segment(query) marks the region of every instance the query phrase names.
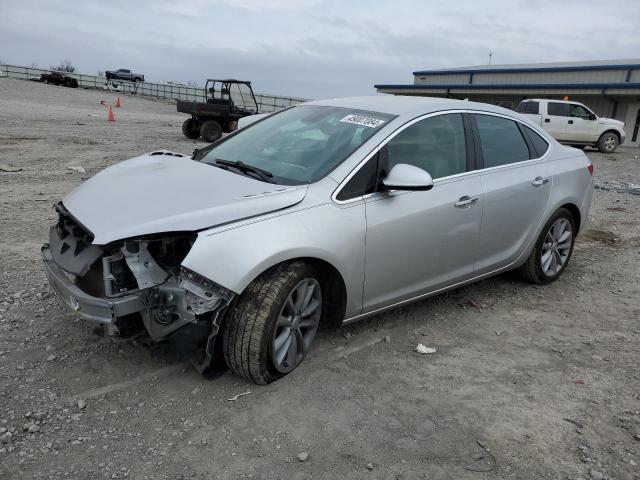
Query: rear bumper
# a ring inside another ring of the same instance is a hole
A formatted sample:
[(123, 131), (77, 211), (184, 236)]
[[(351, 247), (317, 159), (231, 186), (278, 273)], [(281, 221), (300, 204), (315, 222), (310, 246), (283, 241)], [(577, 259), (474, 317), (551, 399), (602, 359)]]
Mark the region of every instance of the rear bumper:
[(68, 307), (77, 312), (84, 319), (101, 323), (113, 323), (116, 318), (141, 311), (145, 308), (142, 298), (138, 295), (131, 295), (108, 299), (91, 296), (80, 289), (72, 281), (53, 260), (48, 244), (44, 244), (41, 250), (43, 257), (44, 269), (50, 285)]
[(580, 231), (584, 230), (584, 228), (587, 222), (588, 216), (589, 211), (592, 203), (593, 189), (593, 181), (591, 181), (587, 187), (582, 203), (580, 207), (580, 212), (582, 221), (580, 223)]

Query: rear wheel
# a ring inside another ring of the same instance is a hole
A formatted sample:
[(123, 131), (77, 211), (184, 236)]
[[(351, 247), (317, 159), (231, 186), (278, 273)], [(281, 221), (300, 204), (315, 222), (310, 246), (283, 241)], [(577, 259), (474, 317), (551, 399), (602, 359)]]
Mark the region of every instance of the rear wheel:
[(188, 138), (192, 139), (196, 139), (200, 137), (200, 131), (197, 124), (193, 118), (188, 118), (183, 122), (182, 127), (182, 133)]
[(612, 153), (616, 150), (619, 143), (618, 137), (615, 133), (611, 132), (607, 132), (602, 135), (598, 141), (597, 146), (600, 152), (605, 153)]
[(566, 208), (559, 208), (545, 225), (526, 263), (518, 269), (518, 273), (525, 279), (533, 283), (542, 284), (547, 284), (557, 279), (566, 267), (572, 254), (576, 231), (573, 215)]
[(229, 313), (225, 322), (223, 334), (223, 349), (226, 363), (233, 372), (254, 383), (267, 384), (291, 372), (301, 363), (312, 344), (319, 325), (323, 307), (322, 292), (317, 272), (309, 265), (299, 261), (281, 265), (266, 272), (256, 279), (237, 300)]
[(217, 121), (213, 120), (210, 120), (203, 122), (200, 128), (200, 133), (203, 139), (208, 142), (214, 142), (219, 139), (222, 135), (222, 127)]

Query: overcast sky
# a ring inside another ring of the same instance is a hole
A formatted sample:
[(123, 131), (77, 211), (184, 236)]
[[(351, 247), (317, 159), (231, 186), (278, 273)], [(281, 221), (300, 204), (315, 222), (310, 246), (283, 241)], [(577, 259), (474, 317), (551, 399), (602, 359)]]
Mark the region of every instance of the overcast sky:
[(374, 93), (373, 83), (411, 83), (413, 70), (487, 64), (489, 52), (493, 52), (493, 63), (519, 63), (640, 57), (640, 6), (637, 0), (481, 0), (395, 0), (100, 0), (66, 1), (0, 0), (0, 61), (24, 66), (34, 63), (43, 68), (69, 58), (80, 72), (91, 74), (109, 69), (128, 68), (145, 75), (147, 81), (196, 81), (199, 85), (208, 77), (230, 77), (253, 80), (255, 92), (316, 98)]

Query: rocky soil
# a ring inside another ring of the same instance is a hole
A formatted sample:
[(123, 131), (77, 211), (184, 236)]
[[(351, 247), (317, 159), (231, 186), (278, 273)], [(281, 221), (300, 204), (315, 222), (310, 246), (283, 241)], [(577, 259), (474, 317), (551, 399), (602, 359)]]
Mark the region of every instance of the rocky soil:
[[(559, 281), (545, 287), (531, 286), (508, 273), (347, 327), (321, 333), (305, 363), (287, 378), (262, 388), (249, 384), (228, 373), (215, 380), (205, 381), (188, 365), (133, 341), (116, 342), (101, 336), (65, 308), (47, 288), (38, 251), (55, 216), (51, 205), (88, 177), (116, 161), (161, 148), (189, 153), (202, 143), (185, 139), (180, 132), (181, 117), (170, 103), (124, 96), (114, 124), (106, 122), (107, 112), (100, 99), (115, 105), (116, 95), (87, 90), (74, 90), (5, 78), (0, 80), (0, 164), (17, 167), (20, 171), (0, 173), (0, 479), (166, 479), (245, 478), (270, 479), (346, 478), (353, 479), (640, 479), (640, 167), (639, 150), (622, 148), (612, 156), (588, 152), (595, 165), (594, 205), (567, 270)], [(433, 355), (414, 352), (418, 342), (437, 350)]]

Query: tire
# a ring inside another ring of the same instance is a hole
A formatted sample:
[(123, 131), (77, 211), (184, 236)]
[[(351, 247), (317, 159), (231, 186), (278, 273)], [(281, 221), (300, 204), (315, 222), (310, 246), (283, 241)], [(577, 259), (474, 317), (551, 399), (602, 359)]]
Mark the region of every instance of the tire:
[[(576, 229), (574, 216), (566, 208), (559, 208), (551, 217), (544, 226), (526, 263), (519, 267), (518, 272), (525, 280), (538, 284), (547, 284), (556, 280), (562, 273), (568, 264), (571, 256), (575, 240)], [(545, 271), (543, 256), (550, 252), (551, 259)], [(571, 237), (567, 239), (563, 238), (568, 226)], [(565, 226), (564, 234), (560, 229), (556, 230), (561, 225)], [(559, 248), (565, 244), (566, 248)], [(552, 268), (555, 264), (559, 268)], [(553, 244), (549, 242), (556, 240)], [(558, 242), (558, 234), (560, 241)]]
[(222, 134), (222, 127), (217, 121), (213, 120), (209, 120), (202, 123), (200, 127), (200, 133), (203, 139), (208, 142), (214, 142), (221, 138)]
[[(268, 384), (291, 372), (301, 363), (312, 344), (322, 315), (322, 293), (317, 272), (308, 264), (298, 261), (290, 264), (282, 264), (264, 273), (250, 284), (242, 295), (236, 299), (228, 314), (223, 327), (223, 350), (225, 361), (229, 367), (235, 374), (257, 384)], [(305, 316), (299, 314), (300, 311), (307, 312)], [(309, 313), (313, 307), (313, 314)]]
[(605, 153), (613, 153), (617, 149), (619, 142), (618, 137), (615, 133), (611, 132), (605, 132), (599, 139), (597, 143), (597, 147), (600, 152)]
[(182, 133), (188, 138), (192, 139), (196, 139), (200, 137), (200, 129), (197, 128), (197, 124), (193, 118), (187, 118), (182, 125)]

